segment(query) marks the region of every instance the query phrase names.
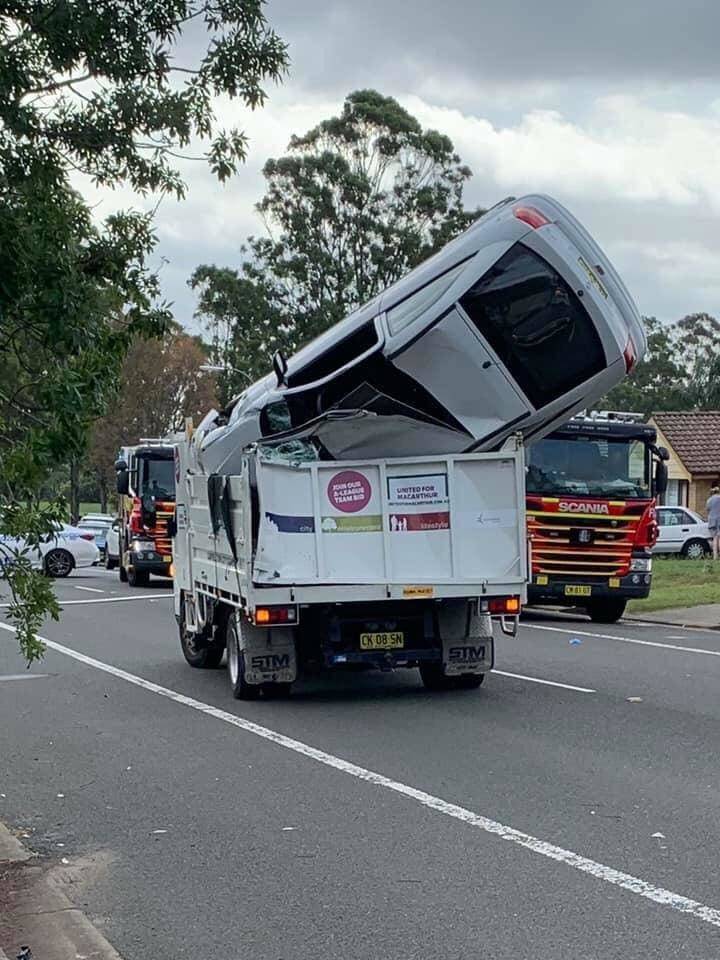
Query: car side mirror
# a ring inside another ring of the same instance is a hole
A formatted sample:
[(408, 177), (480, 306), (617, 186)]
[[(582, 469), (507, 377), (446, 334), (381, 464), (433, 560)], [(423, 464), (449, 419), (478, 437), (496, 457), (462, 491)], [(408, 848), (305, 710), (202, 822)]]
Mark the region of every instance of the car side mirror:
[(666, 463), (661, 460), (656, 463), (655, 474), (655, 494), (657, 497), (661, 497), (666, 493), (668, 482), (668, 469)]
[(665, 446), (661, 446), (657, 448), (658, 455), (662, 461), (667, 462), (670, 458), (669, 452)]
[(118, 494), (123, 495), (129, 495), (129, 472), (126, 468), (117, 472), (116, 487)]
[(127, 462), (123, 459), (119, 459), (115, 462), (114, 467), (115, 471), (118, 472), (127, 471), (128, 467)]

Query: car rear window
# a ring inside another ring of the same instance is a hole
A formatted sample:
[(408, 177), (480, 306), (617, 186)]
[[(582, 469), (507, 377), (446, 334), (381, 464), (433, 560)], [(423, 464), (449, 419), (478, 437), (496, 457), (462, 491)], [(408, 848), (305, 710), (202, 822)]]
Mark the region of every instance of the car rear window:
[(593, 321), (574, 292), (556, 270), (540, 257), (520, 244), (516, 244), (459, 300), (463, 310), (490, 345), (533, 405), (539, 408), (557, 399), (604, 369), (607, 363), (603, 347)]

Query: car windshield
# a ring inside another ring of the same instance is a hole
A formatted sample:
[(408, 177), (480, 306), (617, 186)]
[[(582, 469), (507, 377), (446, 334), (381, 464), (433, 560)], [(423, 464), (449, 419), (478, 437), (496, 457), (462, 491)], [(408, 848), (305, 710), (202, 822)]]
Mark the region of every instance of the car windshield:
[(636, 440), (613, 440), (606, 438), (549, 438), (533, 444), (529, 447), (526, 491), (531, 494), (612, 497), (624, 499), (642, 499), (651, 497), (649, 477), (649, 454), (643, 442)]
[(153, 459), (141, 458), (139, 464), (139, 492), (141, 496), (148, 494), (156, 499), (165, 500), (175, 500), (174, 459)]

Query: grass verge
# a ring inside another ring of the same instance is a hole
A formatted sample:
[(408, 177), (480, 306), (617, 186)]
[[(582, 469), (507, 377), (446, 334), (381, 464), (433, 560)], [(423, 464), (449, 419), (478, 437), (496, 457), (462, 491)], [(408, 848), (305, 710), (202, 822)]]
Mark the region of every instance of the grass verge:
[(628, 612), (635, 614), (647, 613), (664, 609), (688, 607), (703, 604), (720, 603), (720, 561), (702, 560), (670, 559), (661, 557), (653, 560), (653, 580), (650, 595), (647, 599), (631, 601), (628, 605)]

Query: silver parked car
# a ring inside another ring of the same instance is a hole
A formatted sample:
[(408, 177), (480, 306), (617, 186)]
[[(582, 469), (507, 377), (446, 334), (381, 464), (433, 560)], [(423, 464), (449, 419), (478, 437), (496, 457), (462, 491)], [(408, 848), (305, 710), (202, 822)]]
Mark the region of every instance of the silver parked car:
[(678, 554), (691, 559), (698, 559), (711, 555), (710, 532), (706, 521), (698, 514), (684, 507), (674, 506), (664, 506), (657, 509), (659, 532), (658, 540), (652, 551), (656, 554)]

